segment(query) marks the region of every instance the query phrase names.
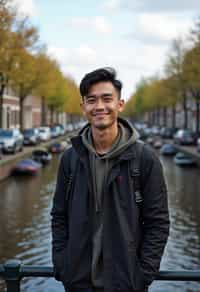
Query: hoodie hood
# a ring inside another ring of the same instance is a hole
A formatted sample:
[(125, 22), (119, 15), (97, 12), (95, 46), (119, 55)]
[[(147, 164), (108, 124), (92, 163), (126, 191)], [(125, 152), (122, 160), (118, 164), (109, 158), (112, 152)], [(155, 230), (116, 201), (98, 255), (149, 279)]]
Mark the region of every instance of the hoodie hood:
[[(120, 118), (118, 118), (118, 122), (119, 132), (118, 136), (115, 142), (108, 152), (104, 155), (100, 157), (103, 159), (112, 159), (118, 156), (127, 148), (132, 144), (139, 138), (139, 134), (138, 133), (127, 120)], [(97, 155), (96, 151), (93, 145), (92, 138), (91, 127), (89, 123), (80, 131), (80, 134), (82, 138), (83, 143), (88, 150), (95, 155)]]

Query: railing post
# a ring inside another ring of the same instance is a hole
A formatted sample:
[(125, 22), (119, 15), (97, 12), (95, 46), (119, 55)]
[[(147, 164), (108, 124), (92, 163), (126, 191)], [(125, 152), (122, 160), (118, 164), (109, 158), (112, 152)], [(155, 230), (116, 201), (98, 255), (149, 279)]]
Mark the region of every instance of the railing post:
[(4, 265), (5, 277), (4, 277), (6, 282), (7, 288), (7, 292), (20, 292), (20, 282), (21, 278), (20, 273), (21, 261), (19, 260), (7, 260)]

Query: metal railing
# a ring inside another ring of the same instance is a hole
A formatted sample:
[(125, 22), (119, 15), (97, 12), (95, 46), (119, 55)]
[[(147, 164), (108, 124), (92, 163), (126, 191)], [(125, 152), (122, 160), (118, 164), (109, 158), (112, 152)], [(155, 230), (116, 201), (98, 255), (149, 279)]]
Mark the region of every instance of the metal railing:
[[(6, 264), (0, 265), (0, 278), (3, 278), (5, 280), (7, 288), (7, 292), (20, 292), (20, 282), (22, 278), (27, 277), (53, 277), (53, 267), (39, 266), (31, 266), (23, 265), (21, 261), (19, 260), (10, 260), (5, 263)], [(190, 270), (186, 270), (182, 271), (160, 271), (158, 276), (157, 276), (156, 280), (167, 281), (199, 281), (200, 283), (200, 270), (196, 270), (188, 271)]]

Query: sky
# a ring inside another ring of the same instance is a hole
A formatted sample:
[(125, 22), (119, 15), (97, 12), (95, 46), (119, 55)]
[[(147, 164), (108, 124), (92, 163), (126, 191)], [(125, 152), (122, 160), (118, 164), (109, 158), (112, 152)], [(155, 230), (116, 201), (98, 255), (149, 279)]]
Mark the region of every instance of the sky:
[(195, 21), (199, 15), (200, 7), (200, 0), (151, 0), (77, 0), (15, 0), (19, 7), (19, 12), (29, 15), (32, 23), (38, 27), (41, 40), (46, 44), (48, 53), (58, 60), (64, 73), (72, 76), (78, 85), (85, 74), (100, 67), (114, 67), (118, 73), (118, 77), (123, 83), (122, 97), (126, 100), (134, 92), (136, 85), (142, 77), (149, 77), (156, 74), (163, 74), (166, 57), (170, 51), (172, 40), (179, 37), (186, 38)]

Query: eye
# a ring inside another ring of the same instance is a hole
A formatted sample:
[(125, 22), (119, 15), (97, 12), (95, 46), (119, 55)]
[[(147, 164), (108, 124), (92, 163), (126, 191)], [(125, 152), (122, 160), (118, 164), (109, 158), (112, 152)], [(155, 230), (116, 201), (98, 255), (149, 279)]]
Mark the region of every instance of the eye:
[(86, 99), (86, 103), (93, 104), (91, 103), (95, 103), (96, 99), (94, 97), (90, 97)]
[(113, 99), (109, 96), (105, 97), (104, 96), (104, 101), (107, 102), (111, 102), (112, 100)]

